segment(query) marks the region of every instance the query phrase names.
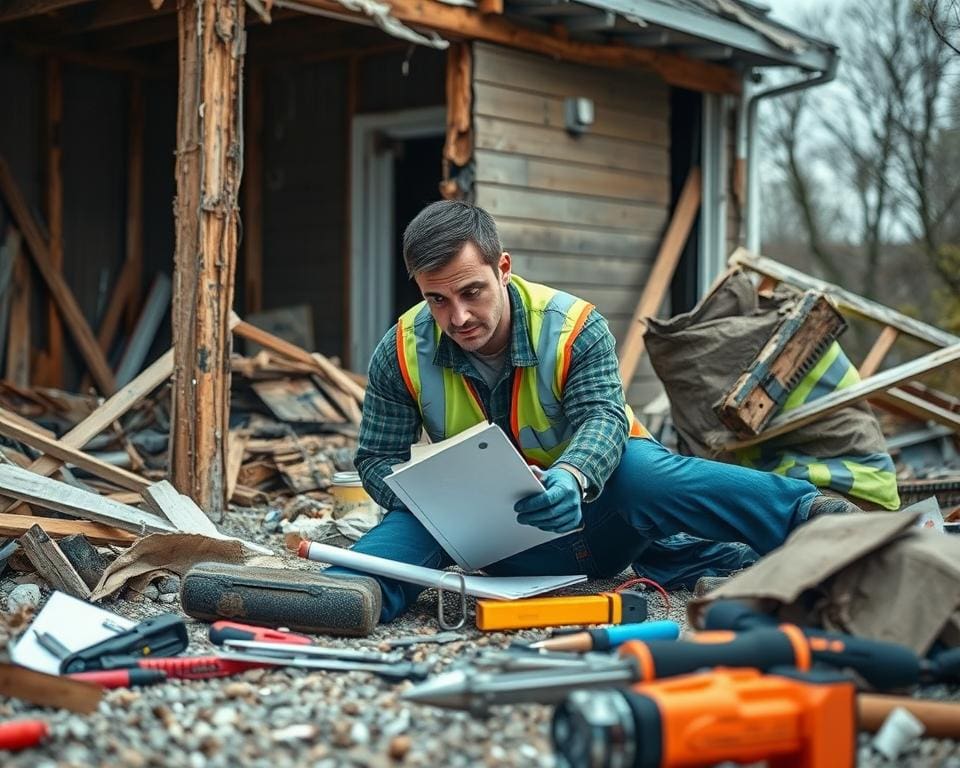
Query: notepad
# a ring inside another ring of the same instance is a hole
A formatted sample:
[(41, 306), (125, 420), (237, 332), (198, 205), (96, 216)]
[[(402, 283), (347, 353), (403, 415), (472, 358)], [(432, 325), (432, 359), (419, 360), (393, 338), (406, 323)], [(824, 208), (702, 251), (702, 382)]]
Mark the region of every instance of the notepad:
[(41, 646), (37, 640), (36, 632), (48, 632), (72, 653), (116, 635), (116, 630), (109, 627), (128, 629), (135, 626), (136, 622), (59, 591), (54, 591), (45, 605), (11, 650), (11, 658), (14, 663), (39, 671), (58, 675), (61, 660)]
[(517, 501), (543, 491), (543, 486), (512, 443), (497, 425), (483, 422), (443, 441), (428, 445), (411, 447), (411, 461), (395, 466), (385, 482), (462, 569), (473, 571), (567, 534), (546, 531), (519, 523), (513, 507)]

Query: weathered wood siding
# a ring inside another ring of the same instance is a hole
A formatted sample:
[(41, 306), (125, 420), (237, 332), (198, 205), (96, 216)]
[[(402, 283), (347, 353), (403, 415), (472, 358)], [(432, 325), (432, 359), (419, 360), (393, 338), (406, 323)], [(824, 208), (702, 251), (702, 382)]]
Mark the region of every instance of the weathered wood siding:
[[(512, 253), (515, 271), (523, 277), (570, 291), (594, 303), (607, 318), (617, 338), (622, 341), (665, 228), (670, 192), (669, 165), (669, 87), (656, 76), (569, 64), (485, 44), (474, 45), (474, 117), (476, 201), (496, 218), (505, 249)], [(564, 129), (564, 98), (589, 97), (595, 104), (595, 122), (583, 136), (573, 137)], [(629, 391), (629, 402), (639, 405), (650, 400), (660, 389), (648, 363), (643, 361)]]

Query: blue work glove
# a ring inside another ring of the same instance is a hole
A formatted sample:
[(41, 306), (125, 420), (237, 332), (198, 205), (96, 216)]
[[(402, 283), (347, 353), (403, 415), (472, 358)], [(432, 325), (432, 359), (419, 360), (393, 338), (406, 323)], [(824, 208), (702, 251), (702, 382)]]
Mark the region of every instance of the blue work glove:
[(580, 525), (582, 520), (581, 503), (581, 488), (573, 474), (562, 468), (553, 468), (544, 472), (540, 477), (545, 488), (543, 492), (525, 498), (516, 503), (514, 508), (518, 515), (518, 521), (522, 524), (537, 527), (543, 530), (560, 533), (572, 531)]

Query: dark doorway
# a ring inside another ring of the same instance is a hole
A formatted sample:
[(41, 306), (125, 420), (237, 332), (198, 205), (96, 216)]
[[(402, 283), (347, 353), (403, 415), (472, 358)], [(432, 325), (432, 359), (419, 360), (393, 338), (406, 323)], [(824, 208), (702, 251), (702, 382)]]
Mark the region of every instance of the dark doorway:
[(440, 199), (439, 188), (442, 172), (442, 158), (444, 139), (443, 135), (437, 136), (396, 140), (394, 146), (395, 156), (394, 179), (394, 238), (397, 256), (394, 262), (394, 279), (393, 300), (395, 317), (423, 299), (416, 285), (408, 276), (402, 257), (402, 238), (407, 225), (426, 205)]

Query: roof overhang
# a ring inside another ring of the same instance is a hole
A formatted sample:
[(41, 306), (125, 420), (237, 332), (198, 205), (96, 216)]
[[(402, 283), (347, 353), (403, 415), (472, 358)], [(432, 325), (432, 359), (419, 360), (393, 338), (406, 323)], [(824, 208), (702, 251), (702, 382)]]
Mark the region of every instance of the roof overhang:
[(731, 0), (706, 0), (716, 7), (713, 12), (696, 0), (506, 0), (504, 10), (506, 16), (522, 17), (566, 27), (572, 37), (588, 34), (603, 34), (606, 39), (643, 47), (656, 47), (697, 58), (737, 62), (745, 67), (792, 66), (810, 72), (824, 72), (837, 56), (837, 48), (831, 44), (802, 34), (768, 18), (762, 14), (749, 11), (745, 5)]

